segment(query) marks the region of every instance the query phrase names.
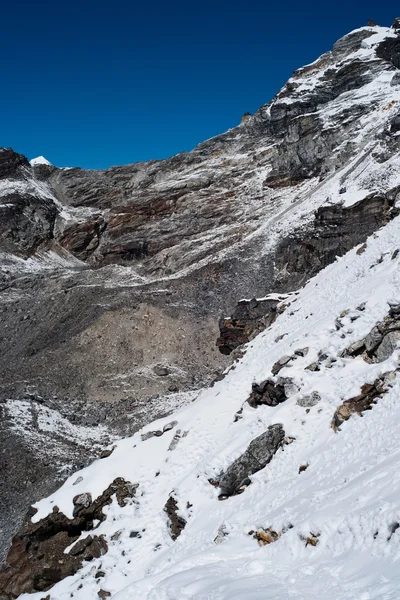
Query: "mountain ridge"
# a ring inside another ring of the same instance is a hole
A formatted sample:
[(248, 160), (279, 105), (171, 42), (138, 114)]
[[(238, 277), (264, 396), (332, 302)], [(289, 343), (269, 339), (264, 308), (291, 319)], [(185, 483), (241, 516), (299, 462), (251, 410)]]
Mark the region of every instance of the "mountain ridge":
[[(363, 27), (345, 36), (315, 62), (297, 70), (273, 100), (236, 128), (201, 144), (191, 152), (160, 161), (111, 168), (103, 172), (62, 169), (43, 164), (30, 166), (26, 158), (9, 150), (0, 151), (1, 274), (1, 307), (5, 334), (2, 339), (3, 357), (1, 361), (3, 432), (11, 453), (17, 444), (23, 444), (19, 460), (31, 478), (36, 470), (36, 498), (48, 494), (66, 475), (121, 435), (131, 435), (153, 420), (194, 399), (201, 389), (224, 376), (213, 388), (221, 389), (250, 353), (232, 364), (244, 350), (242, 346), (265, 327), (278, 332), (283, 315), (278, 312), (275, 324), (250, 301), (238, 315), (233, 310), (241, 297), (264, 297), (270, 293), (290, 294), (342, 255), (359, 245), (360, 256), (380, 228), (396, 231), (400, 188), (398, 148), (400, 81), (398, 74), (399, 30), (397, 19), (391, 28)], [(5, 507), (20, 497), (21, 505), (13, 515), (14, 528), (32, 497), (13, 476), (11, 463), (6, 469)], [(38, 444), (48, 444), (57, 464), (38, 466)], [(232, 319), (221, 321), (224, 355), (217, 350), (218, 317), (232, 313)], [(33, 414), (25, 435), (21, 437), (21, 421)], [(54, 420), (62, 435), (45, 426), (45, 419)], [(187, 521), (187, 512), (175, 509)], [(326, 410), (336, 404), (330, 397)], [(3, 513), (10, 523), (8, 506)], [(174, 514), (174, 503), (167, 509)]]

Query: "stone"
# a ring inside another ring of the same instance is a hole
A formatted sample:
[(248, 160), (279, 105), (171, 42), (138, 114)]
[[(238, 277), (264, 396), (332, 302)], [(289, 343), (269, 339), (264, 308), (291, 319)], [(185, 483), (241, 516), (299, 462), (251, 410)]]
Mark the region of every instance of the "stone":
[(168, 499), (164, 507), (164, 511), (167, 513), (169, 521), (169, 526), (171, 538), (175, 541), (180, 535), (186, 525), (186, 520), (178, 514), (178, 505), (176, 499), (171, 495)]
[(92, 497), (90, 493), (83, 493), (78, 495), (73, 498), (74, 510), (74, 516), (75, 516), (84, 508), (88, 508), (92, 503)]
[(272, 375), (275, 376), (279, 373), (282, 368), (288, 365), (288, 363), (292, 360), (292, 356), (283, 356), (275, 363), (274, 364), (271, 369)]
[(101, 589), (98, 592), (98, 596), (102, 599), (100, 600), (105, 600), (105, 598), (111, 597), (111, 593), (108, 591)]
[(260, 300), (255, 299), (249, 300), (241, 300), (237, 305), (235, 310), (229, 318), (221, 318), (219, 322), (220, 336), (217, 341), (218, 348), (222, 354), (229, 355), (235, 349), (251, 340), (261, 331), (273, 323), (277, 315), (277, 308), (282, 299), (273, 297)]
[(251, 475), (261, 470), (270, 462), (277, 450), (281, 447), (285, 437), (285, 433), (281, 424), (270, 425), (266, 431), (252, 441), (249, 445), (246, 451), (233, 462), (226, 472), (221, 475), (219, 479), (220, 495), (221, 499), (240, 493), (250, 482)]
[(309, 408), (315, 406), (321, 399), (321, 398), (318, 392), (314, 391), (310, 395), (302, 397), (297, 400), (296, 404), (302, 407)]
[(217, 535), (214, 539), (214, 543), (218, 545), (219, 544), (220, 544), (228, 537), (229, 533), (227, 530), (225, 525), (223, 523), (219, 528), (217, 534)]
[(389, 372), (375, 380), (373, 384), (364, 384), (361, 388), (360, 394), (347, 400), (336, 409), (332, 421), (332, 427), (336, 432), (341, 424), (348, 419), (354, 414), (361, 416), (364, 411), (371, 409), (373, 405), (391, 385), (392, 382), (395, 377), (395, 372)]
[(388, 359), (397, 348), (400, 340), (400, 330), (392, 331), (388, 333), (384, 336), (382, 341), (378, 347), (375, 351), (376, 362), (382, 362)]
[(259, 546), (264, 546), (272, 543), (276, 541), (281, 537), (281, 533), (278, 533), (270, 528), (264, 529), (260, 528), (254, 533), (253, 537), (258, 541)]
[(280, 383), (275, 383), (271, 380), (268, 379), (259, 384), (255, 383), (252, 384), (252, 391), (247, 401), (251, 407), (255, 408), (260, 405), (276, 406), (282, 402), (286, 401), (287, 397), (284, 387), (286, 380), (284, 380)]
[(167, 432), (171, 430), (178, 425), (178, 421), (171, 421), (171, 422), (164, 425), (163, 429), (163, 433)]
[(157, 375), (162, 377), (167, 376), (170, 374), (170, 369), (167, 367), (163, 365), (156, 365), (153, 369), (154, 373)]
[(108, 458), (113, 452), (114, 450), (114, 448), (110, 449), (107, 449), (103, 450), (100, 454), (100, 459)]

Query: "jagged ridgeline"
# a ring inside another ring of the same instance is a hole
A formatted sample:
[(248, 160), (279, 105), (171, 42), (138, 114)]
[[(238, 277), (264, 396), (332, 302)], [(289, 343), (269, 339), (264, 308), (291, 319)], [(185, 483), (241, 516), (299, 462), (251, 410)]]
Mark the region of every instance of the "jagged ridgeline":
[(10, 149), (0, 150), (0, 376), (0, 442), (2, 454), (0, 497), (0, 551), (6, 562), (0, 574), (0, 599), (93, 600), (112, 596), (120, 600), (264, 598), (286, 599), (397, 598), (400, 587), (395, 561), (399, 546), (400, 517), (397, 449), (400, 288), (399, 270), (400, 228), (400, 19), (387, 28), (371, 24), (349, 33), (313, 63), (297, 70), (271, 102), (242, 119), (239, 126), (169, 159), (95, 171), (54, 167), (41, 157), (32, 161)]

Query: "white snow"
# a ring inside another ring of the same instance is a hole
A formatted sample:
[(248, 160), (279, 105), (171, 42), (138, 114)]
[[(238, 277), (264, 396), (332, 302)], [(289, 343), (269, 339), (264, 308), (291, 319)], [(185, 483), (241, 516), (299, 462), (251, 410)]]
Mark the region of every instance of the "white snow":
[(46, 158), (42, 156), (37, 156), (39, 157), (34, 158), (29, 161), (31, 166), (40, 165), (45, 165), (52, 166), (52, 162), (51, 164)]

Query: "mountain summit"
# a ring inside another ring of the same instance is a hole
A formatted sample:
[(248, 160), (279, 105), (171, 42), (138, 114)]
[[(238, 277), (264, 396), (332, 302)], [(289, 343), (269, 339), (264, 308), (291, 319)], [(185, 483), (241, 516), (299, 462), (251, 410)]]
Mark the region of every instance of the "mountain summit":
[(273, 99), (233, 129), (169, 159), (94, 171), (57, 168), (45, 162), (34, 162), (8, 148), (0, 150), (1, 354), (1, 437), (5, 459), (1, 502), (4, 552), (10, 547), (0, 578), (0, 598), (67, 600), (128, 599), (305, 599), (398, 599), (400, 587), (398, 564), (400, 525), (398, 448), (400, 329), (400, 26), (397, 18), (391, 28), (371, 25), (350, 32), (313, 63), (297, 70)]

